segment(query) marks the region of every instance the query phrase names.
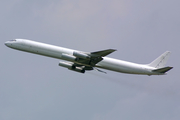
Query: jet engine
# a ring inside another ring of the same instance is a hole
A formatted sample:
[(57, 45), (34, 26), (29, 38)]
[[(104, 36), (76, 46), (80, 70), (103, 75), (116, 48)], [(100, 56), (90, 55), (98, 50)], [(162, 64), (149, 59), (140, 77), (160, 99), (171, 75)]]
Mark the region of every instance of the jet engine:
[(77, 71), (75, 72), (85, 73), (85, 70), (83, 68), (74, 66), (72, 63), (64, 62), (59, 62), (59, 66), (61, 66), (69, 69), (70, 70)]
[(61, 58), (62, 56), (62, 59), (69, 61), (75, 61), (76, 59), (76, 57), (71, 55), (66, 54), (62, 54)]
[(86, 59), (90, 59), (90, 56), (84, 53), (74, 51), (73, 54), (75, 56), (79, 58)]

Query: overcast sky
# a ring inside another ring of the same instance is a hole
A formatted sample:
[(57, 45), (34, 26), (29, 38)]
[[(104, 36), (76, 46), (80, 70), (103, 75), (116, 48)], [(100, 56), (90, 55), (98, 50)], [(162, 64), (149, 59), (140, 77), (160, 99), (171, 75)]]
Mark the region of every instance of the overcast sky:
[[(180, 66), (180, 0), (37, 0), (0, 0), (0, 53), (1, 57), (0, 68), (0, 120), (88, 120), (180, 120), (180, 78), (179, 74)], [(11, 49), (5, 46), (3, 42), (16, 38), (23, 38), (88, 52), (91, 52), (110, 48), (119, 50), (108, 56), (111, 57), (137, 63), (149, 63), (167, 50), (171, 51), (172, 53), (167, 65), (175, 67), (164, 76), (149, 76), (124, 74), (105, 70), (108, 74), (100, 73), (96, 71), (86, 72), (84, 75), (58, 66), (60, 60), (32, 54)]]

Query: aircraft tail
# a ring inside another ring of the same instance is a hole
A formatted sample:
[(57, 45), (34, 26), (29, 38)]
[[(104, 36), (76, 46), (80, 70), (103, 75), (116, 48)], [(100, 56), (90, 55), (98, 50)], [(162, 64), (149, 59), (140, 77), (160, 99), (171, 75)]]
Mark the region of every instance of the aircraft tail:
[(164, 73), (165, 73), (173, 68), (174, 67), (163, 67), (165, 68), (161, 68), (153, 70), (153, 72)]
[(168, 52), (167, 50), (166, 52), (159, 56), (159, 57), (149, 64), (147, 65), (153, 67), (154, 67), (158, 69), (159, 68), (163, 68), (166, 64), (169, 58), (170, 54), (169, 50)]

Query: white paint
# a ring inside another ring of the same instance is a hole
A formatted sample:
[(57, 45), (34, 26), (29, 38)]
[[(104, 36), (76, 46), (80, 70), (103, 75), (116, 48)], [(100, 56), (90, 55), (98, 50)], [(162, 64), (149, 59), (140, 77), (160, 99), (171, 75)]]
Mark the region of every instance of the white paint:
[[(5, 45), (11, 48), (23, 51), (41, 55), (55, 58), (60, 59), (67, 60), (63, 58), (62, 59), (62, 54), (72, 55), (73, 57), (73, 52), (75, 51), (79, 52), (76, 50), (74, 50), (56, 46), (38, 42), (33, 41), (24, 39), (17, 39), (13, 40), (5, 42)], [(103, 57), (103, 60), (96, 64), (95, 67), (97, 67), (113, 71), (124, 73), (135, 74), (154, 75), (162, 75), (166, 73), (164, 73), (154, 72), (152, 71), (158, 69), (149, 65), (138, 64), (120, 60), (107, 57)], [(169, 52), (166, 52), (166, 54), (164, 53), (166, 56), (169, 55)], [(81, 64), (76, 61), (72, 61), (75, 63)], [(164, 67), (163, 65), (162, 67)]]

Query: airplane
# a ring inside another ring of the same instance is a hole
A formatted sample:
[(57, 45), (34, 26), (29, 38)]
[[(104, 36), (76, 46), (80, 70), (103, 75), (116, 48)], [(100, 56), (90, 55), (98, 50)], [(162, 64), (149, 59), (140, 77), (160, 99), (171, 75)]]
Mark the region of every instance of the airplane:
[(170, 55), (170, 51), (167, 51), (161, 55), (156, 59), (149, 64), (139, 64), (120, 60), (112, 58), (106, 57), (104, 57), (108, 55), (117, 50), (113, 49), (109, 49), (100, 51), (92, 52), (86, 52), (70, 49), (52, 45), (47, 44), (34, 41), (25, 39), (15, 39), (5, 42), (5, 46), (18, 50), (36, 54), (54, 58), (64, 60), (59, 62), (59, 66), (61, 66), (80, 73), (85, 73), (85, 71), (92, 70), (96, 70), (100, 72), (107, 73), (99, 69), (100, 68), (117, 72), (130, 74), (149, 75), (166, 75), (168, 71), (172, 69), (174, 67), (165, 66)]

